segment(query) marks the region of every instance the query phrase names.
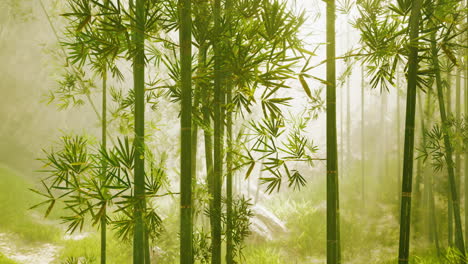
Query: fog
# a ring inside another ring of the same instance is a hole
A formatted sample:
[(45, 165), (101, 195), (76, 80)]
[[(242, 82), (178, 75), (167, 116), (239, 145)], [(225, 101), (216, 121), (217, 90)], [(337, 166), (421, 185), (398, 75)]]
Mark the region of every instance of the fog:
[[(63, 217), (69, 214), (64, 201), (58, 201), (55, 209), (45, 218), (46, 207), (30, 208), (46, 199), (29, 189), (45, 190), (41, 182), (48, 177), (46, 154), (59, 149), (65, 135), (83, 135), (94, 146), (89, 150), (98, 153), (101, 136), (101, 79), (89, 66), (83, 68), (93, 83), (89, 96), (77, 96), (82, 102), (61, 109), (60, 99), (50, 100), (50, 96), (59, 88), (66, 70), (71, 67), (63, 52), (68, 52), (60, 43), (66, 40), (64, 35), (68, 21), (62, 14), (69, 12), (66, 1), (52, 0), (1, 0), (0, 5), (0, 178), (0, 207), (6, 212), (0, 219), (0, 263), (99, 263), (100, 225), (88, 220), (74, 232), (67, 232), (67, 224)], [(357, 55), (361, 46), (361, 33), (354, 25), (360, 15), (356, 2), (338, 1), (336, 21), (337, 127), (342, 263), (396, 263), (399, 245), (401, 188), (405, 128), (406, 82), (404, 64), (397, 67), (397, 81), (386, 90), (370, 87), (371, 75)], [(310, 144), (318, 148), (311, 154), (313, 162), (296, 164), (290, 170), (300, 171), (306, 182), (305, 186), (296, 188), (285, 179), (278, 190), (270, 192), (263, 178), (272, 176), (269, 170), (265, 170), (266, 163), (243, 167), (234, 173), (234, 196), (250, 199), (252, 213), (248, 226), (249, 234), (242, 243), (242, 256), (237, 256), (237, 263), (326, 263), (327, 244), (326, 231), (327, 157), (325, 49), (326, 25), (324, 1), (288, 0), (286, 5), (297, 15), (303, 10), (307, 19), (300, 29), (298, 38), (304, 42), (304, 49), (316, 54), (310, 57), (309, 66), (317, 66), (306, 73), (315, 77), (305, 79), (317, 100), (312, 104), (298, 78), (285, 80), (290, 89), (281, 89), (275, 96), (292, 98), (288, 105), (281, 105), (286, 121), (285, 130), (293, 129), (294, 120), (316, 114), (307, 122), (304, 134)], [(160, 92), (155, 102), (148, 103), (145, 111), (147, 147), (168, 176), (163, 185), (168, 191), (147, 201), (162, 220), (162, 228), (152, 241), (151, 250), (152, 263), (179, 263), (179, 251), (180, 133), (180, 101), (174, 101), (169, 92)], [(440, 239), (444, 256), (450, 255), (453, 249), (448, 227), (449, 205), (445, 192), (448, 187), (446, 168), (432, 172), (431, 161), (415, 160), (413, 182), (421, 192), (412, 215), (411, 253), (410, 263), (453, 263), (437, 257), (434, 241)], [(133, 138), (133, 105), (120, 116), (111, 114), (120, 106), (109, 97), (108, 146), (116, 146), (123, 137)], [(132, 263), (132, 242), (119, 236), (118, 228), (108, 227), (108, 263)], [(202, 120), (199, 126), (195, 194), (197, 203), (205, 203), (201, 208), (208, 210), (205, 154)], [(210, 263), (199, 256), (209, 253), (210, 245), (203, 246), (204, 234), (208, 234), (209, 219), (202, 210), (194, 217), (197, 263)], [(132, 62), (123, 59), (117, 62), (125, 80), (109, 75), (108, 89), (121, 89), (125, 95), (133, 89)], [(262, 107), (252, 106), (252, 113), (234, 115), (234, 136), (248, 129), (249, 122), (262, 119)], [(440, 179), (434, 186), (438, 226), (433, 234), (429, 221), (429, 184), (421, 174)], [(152, 66), (145, 75), (147, 83), (159, 78), (161, 85), (169, 82), (170, 72), (167, 66)], [(425, 103), (420, 101), (416, 109), (415, 158), (423, 154), (420, 116)], [(459, 149), (458, 185), (465, 169), (461, 165), (467, 150)], [(452, 91), (452, 99), (465, 98), (466, 89), (457, 95)], [(119, 211), (108, 215), (118, 223)], [(178, 41), (177, 33), (165, 37)], [(302, 60), (296, 71), (300, 71), (304, 64)], [(417, 99), (426, 97), (424, 90)], [(460, 82), (466, 87), (466, 76)], [(197, 9), (199, 1), (191, 6)], [(288, 56), (296, 56), (288, 50)], [(464, 203), (464, 187), (461, 196)]]

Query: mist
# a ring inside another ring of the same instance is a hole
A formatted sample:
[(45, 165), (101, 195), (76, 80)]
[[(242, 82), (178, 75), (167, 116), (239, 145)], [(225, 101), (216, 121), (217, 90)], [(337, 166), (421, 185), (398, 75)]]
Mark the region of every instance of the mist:
[[(466, 263), (465, 252), (468, 237), (467, 162), (467, 130), (466, 3), (459, 1), (396, 1), (214, 0), (144, 1), (58, 0), (5, 0), (0, 3), (0, 121), (0, 264), (162, 263), (250, 263), (254, 264), (295, 263), (359, 264), (366, 263)], [(336, 25), (331, 35), (330, 24)]]

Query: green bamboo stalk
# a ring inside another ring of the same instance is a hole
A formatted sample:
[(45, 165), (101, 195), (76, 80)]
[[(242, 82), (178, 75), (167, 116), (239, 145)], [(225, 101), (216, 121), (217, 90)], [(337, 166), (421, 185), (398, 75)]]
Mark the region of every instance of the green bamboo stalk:
[[(196, 189), (197, 181), (197, 167), (198, 159), (197, 161), (198, 145), (198, 134), (199, 130), (198, 123), (192, 119), (192, 123), (191, 148), (192, 149), (191, 156), (192, 162), (191, 167), (192, 181), (192, 191)], [(205, 73), (206, 69), (205, 68), (206, 44), (202, 43), (199, 47), (197, 59), (198, 61), (198, 69), (197, 71), (199, 76)], [(202, 94), (203, 90), (203, 85), (200, 81), (195, 83), (193, 104), (192, 111), (198, 113), (198, 109), (201, 107), (200, 102), (200, 98)], [(192, 226), (196, 226), (197, 219), (194, 217), (196, 212), (195, 207), (197, 206), (192, 203)]]
[(180, 207), (181, 218), (180, 225), (180, 264), (187, 264), (193, 263), (192, 242), (192, 234), (193, 232), (192, 219), (192, 144), (191, 140), (192, 134), (192, 92), (191, 81), (192, 77), (191, 58), (192, 49), (191, 42), (191, 27), (192, 23), (191, 16), (191, 0), (179, 0), (178, 4), (179, 12), (179, 21), (180, 25), (179, 30), (180, 49), (181, 71), (181, 162), (181, 169), (180, 192), (181, 192)]
[(405, 131), (404, 155), (402, 184), (401, 203), (400, 235), (399, 244), (399, 253), (398, 260), (399, 264), (403, 264), (408, 263), (409, 257), (411, 205), (411, 200), (413, 168), (415, 114), (417, 86), (418, 58), (418, 40), (419, 30), (420, 12), (422, 4), (422, 0), (415, 0), (413, 3), (410, 16), (409, 27), (409, 32), (410, 42), (408, 64), (408, 72), (407, 77), (408, 81), (407, 92)]
[[(351, 149), (351, 101), (351, 84), (350, 79), (351, 81), (351, 75), (349, 75), (346, 80), (346, 160), (346, 164), (342, 164), (342, 168), (346, 168), (345, 169), (340, 171), (343, 173), (345, 171), (350, 171), (352, 163), (351, 158), (352, 160)], [(346, 40), (348, 44), (350, 40), (350, 33), (349, 24), (347, 24), (347, 26)], [(344, 176), (346, 175), (341, 175)]]
[(363, 207), (364, 209), (365, 207), (365, 155), (365, 124), (364, 120), (365, 116), (365, 89), (364, 68), (364, 64), (361, 69), (361, 195)]
[[(233, 91), (232, 76), (230, 73), (226, 80), (226, 105), (225, 109), (226, 121), (226, 139), (227, 143), (226, 162), (226, 264), (234, 264), (233, 227), (233, 158), (232, 154), (233, 142), (232, 143), (233, 118), (232, 95)], [(228, 25), (232, 24), (232, 0), (225, 0), (225, 14)], [(228, 28), (228, 37), (231, 32)], [(230, 41), (230, 38), (227, 39)]]
[[(381, 118), (380, 126), (382, 130), (381, 133), (383, 140), (382, 144), (384, 149), (387, 149), (387, 136), (388, 138), (387, 131), (387, 124), (386, 120), (387, 108), (387, 92), (382, 90), (381, 95), (381, 114), (380, 118)], [(385, 151), (384, 154), (383, 168), (382, 175), (384, 175), (384, 179), (388, 179), (388, 151)]]
[[(102, 148), (106, 150), (107, 142), (107, 70), (105, 67), (102, 77), (102, 90), (103, 88), (102, 97), (102, 123), (101, 127), (102, 127), (101, 133), (102, 141)], [(101, 228), (101, 264), (106, 264), (106, 241), (107, 235), (106, 237), (107, 225), (107, 207), (106, 209), (107, 204), (104, 204), (104, 208), (103, 213), (100, 220)], [(103, 158), (102, 167), (102, 173), (103, 181), (106, 177), (107, 164)]]
[[(423, 194), (421, 190), (421, 185), (427, 186), (427, 177), (426, 172), (423, 167), (423, 160), (418, 158), (416, 168), (416, 179), (415, 198), (414, 205), (415, 203), (415, 209), (416, 213), (414, 214), (416, 218), (414, 222), (416, 231), (419, 231), (421, 226), (419, 223), (423, 221), (424, 217), (424, 209), (422, 209), (423, 201)], [(426, 136), (424, 132), (425, 131), (424, 116), (424, 111), (423, 107), (424, 101), (420, 92), (417, 95), (417, 104), (418, 110), (421, 122), (420, 123), (420, 130), (421, 132), (420, 141), (424, 147), (426, 144)]]
[[(434, 193), (433, 188), (434, 181), (432, 172), (428, 172), (427, 168), (422, 170), (426, 173), (425, 180), (425, 189), (427, 189), (427, 203), (428, 211), (427, 216), (429, 220), (428, 223), (429, 228), (428, 228), (430, 240), (434, 243), (436, 249), (437, 255), (440, 259), (441, 254), (440, 247), (438, 232)], [(418, 98), (421, 103), (419, 104), (421, 107), (420, 111), (421, 115), (421, 131), (425, 132), (426, 128), (426, 120), (427, 122), (427, 126), (431, 126), (431, 102), (432, 90), (428, 89), (425, 103), (425, 111), (422, 110), (422, 100)], [(423, 133), (422, 138), (424, 147), (426, 144), (427, 137), (425, 133)]]
[(145, 121), (144, 112), (145, 107), (144, 96), (144, 84), (145, 86), (144, 76), (145, 72), (144, 49), (145, 15), (145, 0), (135, 0), (135, 29), (133, 33), (133, 39), (135, 54), (133, 65), (134, 88), (135, 94), (135, 156), (134, 179), (134, 197), (135, 201), (134, 216), (135, 222), (133, 248), (133, 264), (142, 264), (145, 260), (145, 253), (144, 220), (143, 220), (145, 204), (145, 189), (144, 166), (144, 125)]
[[(209, 206), (210, 212), (213, 212), (213, 192), (214, 194), (213, 187), (213, 135), (210, 129), (211, 125), (209, 107), (205, 105), (202, 110), (203, 114), (204, 123), (206, 127), (204, 130), (205, 155), (206, 168), (207, 180), (208, 188), (210, 196)], [(213, 214), (210, 214), (210, 222), (212, 237), (213, 235), (213, 227), (214, 221)]]
[[(457, 190), (458, 196), (458, 200), (456, 201), (460, 206), (461, 192), (461, 160), (460, 152), (456, 150), (455, 157), (455, 174)], [(455, 106), (456, 118), (459, 120), (461, 116), (461, 101), (460, 99), (461, 87), (460, 68), (458, 68), (456, 77)]]
[(326, 68), (326, 78), (327, 82), (326, 101), (327, 115), (326, 119), (327, 133), (326, 148), (327, 146), (327, 235), (327, 264), (335, 264), (340, 263), (341, 256), (340, 252), (339, 229), (339, 200), (338, 193), (339, 189), (337, 145), (336, 118), (336, 63), (335, 59), (336, 55), (335, 38), (335, 0), (329, 0), (326, 3), (326, 52), (327, 59)]
[[(345, 95), (344, 86), (341, 86), (341, 91), (339, 99), (340, 104), (339, 109), (340, 110), (339, 115), (339, 127), (340, 131), (339, 140), (339, 153), (337, 154), (339, 159), (339, 165), (340, 165), (339, 169), (343, 167), (344, 163), (344, 155), (345, 151), (344, 147), (345, 145), (344, 138), (345, 140), (344, 133), (344, 125), (345, 127), (344, 117), (345, 101), (344, 99)], [(343, 177), (345, 173), (338, 175), (341, 177)]]
[(215, 0), (213, 9), (214, 23), (214, 32), (215, 38), (213, 46), (214, 48), (214, 140), (213, 185), (213, 210), (212, 212), (214, 221), (212, 227), (212, 264), (220, 264), (221, 262), (221, 208), (221, 195), (223, 171), (223, 154), (224, 142), (223, 138), (224, 118), (224, 112), (223, 110), (225, 94), (222, 87), (223, 77), (221, 66), (222, 62), (222, 48), (221, 43), (222, 39), (221, 18), (221, 0)]
[[(102, 90), (103, 88), (102, 97), (102, 109), (101, 113), (102, 119), (102, 129), (101, 133), (102, 141), (102, 148), (105, 150), (107, 147), (107, 65), (105, 64), (103, 68), (102, 81)], [(106, 235), (107, 227), (107, 200), (104, 206), (103, 215), (100, 220), (101, 222), (101, 264), (106, 264), (106, 245), (107, 233)], [(102, 163), (103, 171), (103, 180), (106, 179), (107, 163), (103, 158), (103, 165)], [(105, 0), (104, 4), (107, 8), (109, 4), (109, 0)]]
[[(465, 153), (464, 158), (465, 156), (464, 169), (465, 173), (464, 178), (464, 191), (465, 197), (464, 201), (465, 217), (465, 239), (468, 240), (468, 151), (465, 151)], [(468, 48), (465, 48), (465, 60), (464, 71), (465, 69), (464, 76), (464, 83), (465, 87), (464, 91), (465, 101), (465, 115), (468, 116), (468, 65), (467, 67), (468, 59)], [(465, 4), (465, 11), (468, 15), (468, 1), (466, 1)], [(468, 146), (468, 139), (465, 139), (465, 146)], [(467, 14), (466, 19), (467, 25), (468, 23), (468, 16)], [(466, 31), (466, 36), (468, 39), (468, 31)]]
[[(204, 104), (201, 105), (202, 109), (202, 113), (204, 126), (204, 142), (205, 154), (206, 174), (209, 196), (210, 194), (209, 207), (209, 211), (213, 213), (213, 199), (214, 195), (213, 182), (213, 132), (211, 128), (211, 121), (209, 101), (204, 101)], [(199, 53), (198, 69), (202, 74), (206, 69), (206, 56), (207, 46), (201, 45)], [(213, 238), (213, 229), (214, 219), (213, 214), (210, 213), (210, 219), (211, 235)]]
[[(447, 190), (448, 210), (448, 244), (449, 246), (453, 246), (453, 235), (454, 237), (453, 230), (453, 203), (450, 197), (451, 197), (451, 192), (450, 185)], [(446, 109), (447, 113), (447, 116), (450, 117), (451, 115), (451, 88), (450, 90), (451, 82), (450, 73), (449, 70), (446, 74), (446, 78), (447, 84), (446, 88), (447, 98), (446, 97), (447, 103)]]
[[(227, 119), (226, 130), (227, 142), (226, 165), (226, 201), (227, 205), (226, 220), (226, 264), (233, 264), (233, 235), (232, 230), (233, 230), (232, 207), (232, 175), (233, 177), (232, 169), (233, 165), (232, 160), (232, 135), (233, 117), (232, 109), (228, 109), (226, 113)], [(232, 86), (228, 84), (227, 95), (227, 99), (226, 104), (229, 106), (232, 102)]]
[[(416, 177), (415, 190), (414, 189), (415, 195), (415, 202), (414, 200), (415, 208), (415, 219), (414, 223), (419, 223), (419, 219), (423, 216), (423, 210), (421, 210), (421, 205), (423, 204), (422, 197), (421, 186), (425, 179), (424, 175), (423, 164), (423, 159), (417, 159)], [(423, 103), (424, 101), (422, 100), (421, 93), (417, 93), (417, 105), (419, 114), (420, 122), (420, 126), (419, 130), (421, 131), (421, 135), (420, 140), (425, 147), (426, 138), (424, 133), (425, 129)], [(419, 231), (420, 225), (416, 224), (414, 226), (416, 231)]]
[(444, 133), (444, 143), (446, 152), (445, 157), (448, 173), (449, 179), (449, 183), (451, 194), (451, 199), (453, 207), (453, 211), (455, 226), (455, 245), (464, 258), (465, 254), (465, 250), (463, 234), (461, 223), (460, 210), (460, 205), (461, 204), (457, 203), (458, 199), (458, 193), (456, 189), (456, 182), (454, 170), (454, 166), (452, 158), (453, 151), (449, 136), (447, 132), (449, 128), (447, 123), (448, 121), (446, 112), (443, 92), (442, 87), (442, 82), (440, 74), (440, 69), (435, 32), (431, 33), (431, 46), (432, 58), (434, 67), (437, 90), (440, 114)]
[[(149, 234), (148, 229), (145, 224), (144, 235), (144, 250), (145, 258), (144, 256), (145, 262), (143, 263), (147, 264), (151, 264), (151, 260), (150, 245)], [(145, 208), (146, 210), (146, 205)]]
[(433, 191), (433, 183), (434, 185), (432, 173), (431, 175), (430, 173), (429, 193), (430, 203), (430, 221), (432, 229), (435, 245), (437, 254), (440, 259), (441, 253), (438, 233), (437, 222), (435, 204), (435, 199)]
[(396, 125), (397, 147), (397, 199), (400, 204), (400, 191), (399, 189), (401, 185), (401, 179), (400, 175), (401, 165), (401, 135), (400, 137), (401, 131), (401, 119), (400, 121), (401, 115), (400, 110), (401, 106), (400, 99), (400, 75), (401, 74), (397, 73), (396, 90), (396, 108), (397, 113), (396, 120)]

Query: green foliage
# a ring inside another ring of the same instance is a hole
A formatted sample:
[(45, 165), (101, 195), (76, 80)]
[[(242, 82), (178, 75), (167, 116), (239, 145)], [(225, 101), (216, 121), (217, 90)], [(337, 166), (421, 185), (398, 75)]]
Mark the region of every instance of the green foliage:
[(233, 199), (232, 210), (232, 239), (233, 243), (232, 254), (234, 260), (233, 263), (243, 263), (245, 260), (244, 252), (245, 250), (245, 246), (244, 244), (247, 238), (251, 234), (250, 227), (250, 220), (253, 216), (253, 212), (250, 208), (252, 205), (250, 200), (242, 196), (236, 199)]
[[(68, 136), (64, 135), (60, 143), (49, 152), (45, 152), (47, 157), (43, 160), (45, 168), (42, 172), (49, 175), (42, 181), (42, 190), (32, 190), (46, 198), (43, 202), (36, 204), (34, 208), (43, 205), (47, 206), (45, 213), (46, 217), (60, 200), (64, 203), (64, 213), (61, 217), (64, 223), (68, 225), (68, 232), (82, 231), (87, 218), (93, 226), (97, 225), (103, 217), (116, 229), (116, 235), (127, 241), (131, 239), (133, 232), (133, 213), (134, 200), (131, 194), (133, 187), (133, 171), (135, 158), (135, 148), (128, 138), (118, 139), (118, 144), (109, 150), (93, 147), (84, 136)], [(169, 195), (171, 193), (161, 193), (162, 188), (166, 187), (167, 176), (161, 164), (156, 164), (149, 151), (147, 157), (146, 187), (145, 189), (148, 199)], [(154, 239), (160, 232), (162, 220), (153, 207), (147, 207), (145, 217), (146, 224), (148, 228), (150, 237)], [(103, 214), (105, 208), (109, 214), (114, 213), (115, 219)], [(102, 166), (104, 160), (106, 165), (104, 175)]]
[(446, 165), (445, 157), (446, 151), (444, 143), (444, 135), (446, 132), (449, 136), (451, 144), (454, 149), (454, 153), (464, 153), (467, 147), (466, 144), (468, 137), (467, 121), (465, 117), (458, 119), (451, 117), (448, 121), (444, 129), (442, 125), (438, 123), (434, 124), (430, 130), (423, 131), (425, 138), (419, 150), (420, 154), (419, 158), (423, 158), (424, 162), (429, 161), (435, 171), (441, 171)]
[(251, 121), (250, 124), (251, 133), (248, 141), (249, 145), (244, 144), (244, 149), (240, 150), (248, 154), (245, 155), (239, 152), (235, 152), (240, 164), (236, 167), (249, 165), (245, 178), (249, 177), (256, 163), (263, 163), (263, 171), (267, 171), (270, 175), (261, 178), (262, 183), (267, 185), (266, 192), (271, 193), (276, 190), (279, 191), (284, 177), (286, 178), (289, 188), (298, 189), (306, 185), (306, 181), (299, 170), (299, 166), (302, 162), (312, 167), (316, 158), (312, 156), (319, 150), (311, 140), (304, 136), (310, 117), (305, 117), (291, 118), (287, 128), (283, 118), (278, 117), (273, 119), (264, 119), (259, 122)]

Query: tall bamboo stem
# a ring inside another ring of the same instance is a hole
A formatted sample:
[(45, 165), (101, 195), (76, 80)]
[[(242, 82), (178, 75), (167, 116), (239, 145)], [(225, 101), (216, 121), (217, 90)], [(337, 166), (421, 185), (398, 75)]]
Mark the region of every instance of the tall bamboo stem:
[(181, 216), (180, 227), (180, 264), (193, 264), (192, 243), (192, 234), (193, 232), (192, 219), (192, 144), (191, 140), (192, 134), (192, 85), (191, 81), (192, 77), (191, 58), (192, 52), (191, 27), (192, 29), (191, 10), (191, 0), (179, 0), (178, 4), (179, 12), (179, 20), (180, 26), (179, 31), (180, 49), (181, 73), (181, 157), (180, 204), (180, 212)]
[(413, 2), (409, 24), (409, 32), (410, 42), (408, 64), (408, 72), (407, 77), (408, 81), (407, 92), (405, 131), (404, 155), (402, 185), (401, 202), (400, 236), (399, 245), (399, 253), (398, 260), (399, 264), (405, 264), (409, 262), (410, 229), (411, 207), (412, 180), (413, 174), (414, 133), (415, 123), (415, 113), (417, 88), (418, 56), (418, 40), (419, 30), (420, 12), (422, 4), (422, 0), (416, 0)]
[(364, 209), (365, 207), (365, 164), (366, 166), (365, 157), (366, 159), (365, 152), (365, 121), (364, 123), (365, 117), (365, 87), (364, 68), (364, 64), (361, 69), (361, 196), (363, 207)]
[(452, 158), (453, 150), (447, 130), (449, 129), (448, 125), (448, 121), (446, 112), (443, 92), (442, 87), (442, 82), (440, 74), (440, 68), (437, 49), (436, 44), (435, 32), (431, 34), (431, 49), (434, 68), (436, 81), (438, 99), (439, 105), (439, 109), (444, 133), (445, 157), (448, 173), (450, 190), (451, 192), (451, 199), (453, 207), (453, 211), (455, 226), (455, 244), (458, 249), (464, 258), (465, 254), (465, 250), (462, 227), (461, 225), (460, 208), (458, 201), (458, 193), (456, 189), (456, 182), (454, 170), (454, 166)]
[(134, 88), (135, 96), (135, 155), (134, 178), (134, 196), (135, 202), (134, 213), (135, 225), (134, 230), (133, 253), (133, 264), (142, 264), (145, 260), (145, 247), (144, 226), (145, 190), (144, 163), (144, 158), (145, 152), (144, 148), (145, 100), (144, 90), (145, 82), (144, 78), (145, 72), (144, 43), (145, 21), (145, 0), (136, 0), (135, 9), (135, 29), (133, 33), (133, 38), (135, 53), (133, 65)]
[[(106, 149), (107, 143), (107, 71), (105, 68), (102, 78), (102, 90), (103, 88), (102, 96), (102, 122), (101, 129), (102, 146), (103, 150)], [(106, 242), (107, 234), (106, 236), (107, 226), (107, 201), (105, 201), (103, 213), (100, 220), (101, 230), (101, 264), (106, 264)], [(107, 164), (104, 160), (102, 163), (102, 173), (103, 181), (105, 181), (106, 177)]]
[(335, 41), (335, 0), (330, 0), (326, 2), (326, 49), (327, 61), (326, 66), (327, 84), (326, 99), (327, 115), (326, 119), (327, 135), (326, 145), (327, 149), (327, 237), (327, 264), (335, 264), (340, 263), (341, 256), (340, 251), (339, 228), (340, 219), (339, 212), (339, 195), (337, 147), (336, 116), (336, 67), (335, 56), (336, 52)]
[(224, 113), (223, 108), (225, 95), (222, 86), (223, 79), (221, 66), (222, 62), (222, 48), (221, 43), (222, 39), (221, 18), (221, 0), (215, 0), (213, 9), (214, 21), (214, 32), (215, 38), (213, 46), (214, 46), (214, 139), (213, 188), (213, 208), (212, 212), (214, 221), (212, 225), (212, 264), (220, 264), (221, 262), (221, 208), (221, 195), (223, 171), (223, 143)]

